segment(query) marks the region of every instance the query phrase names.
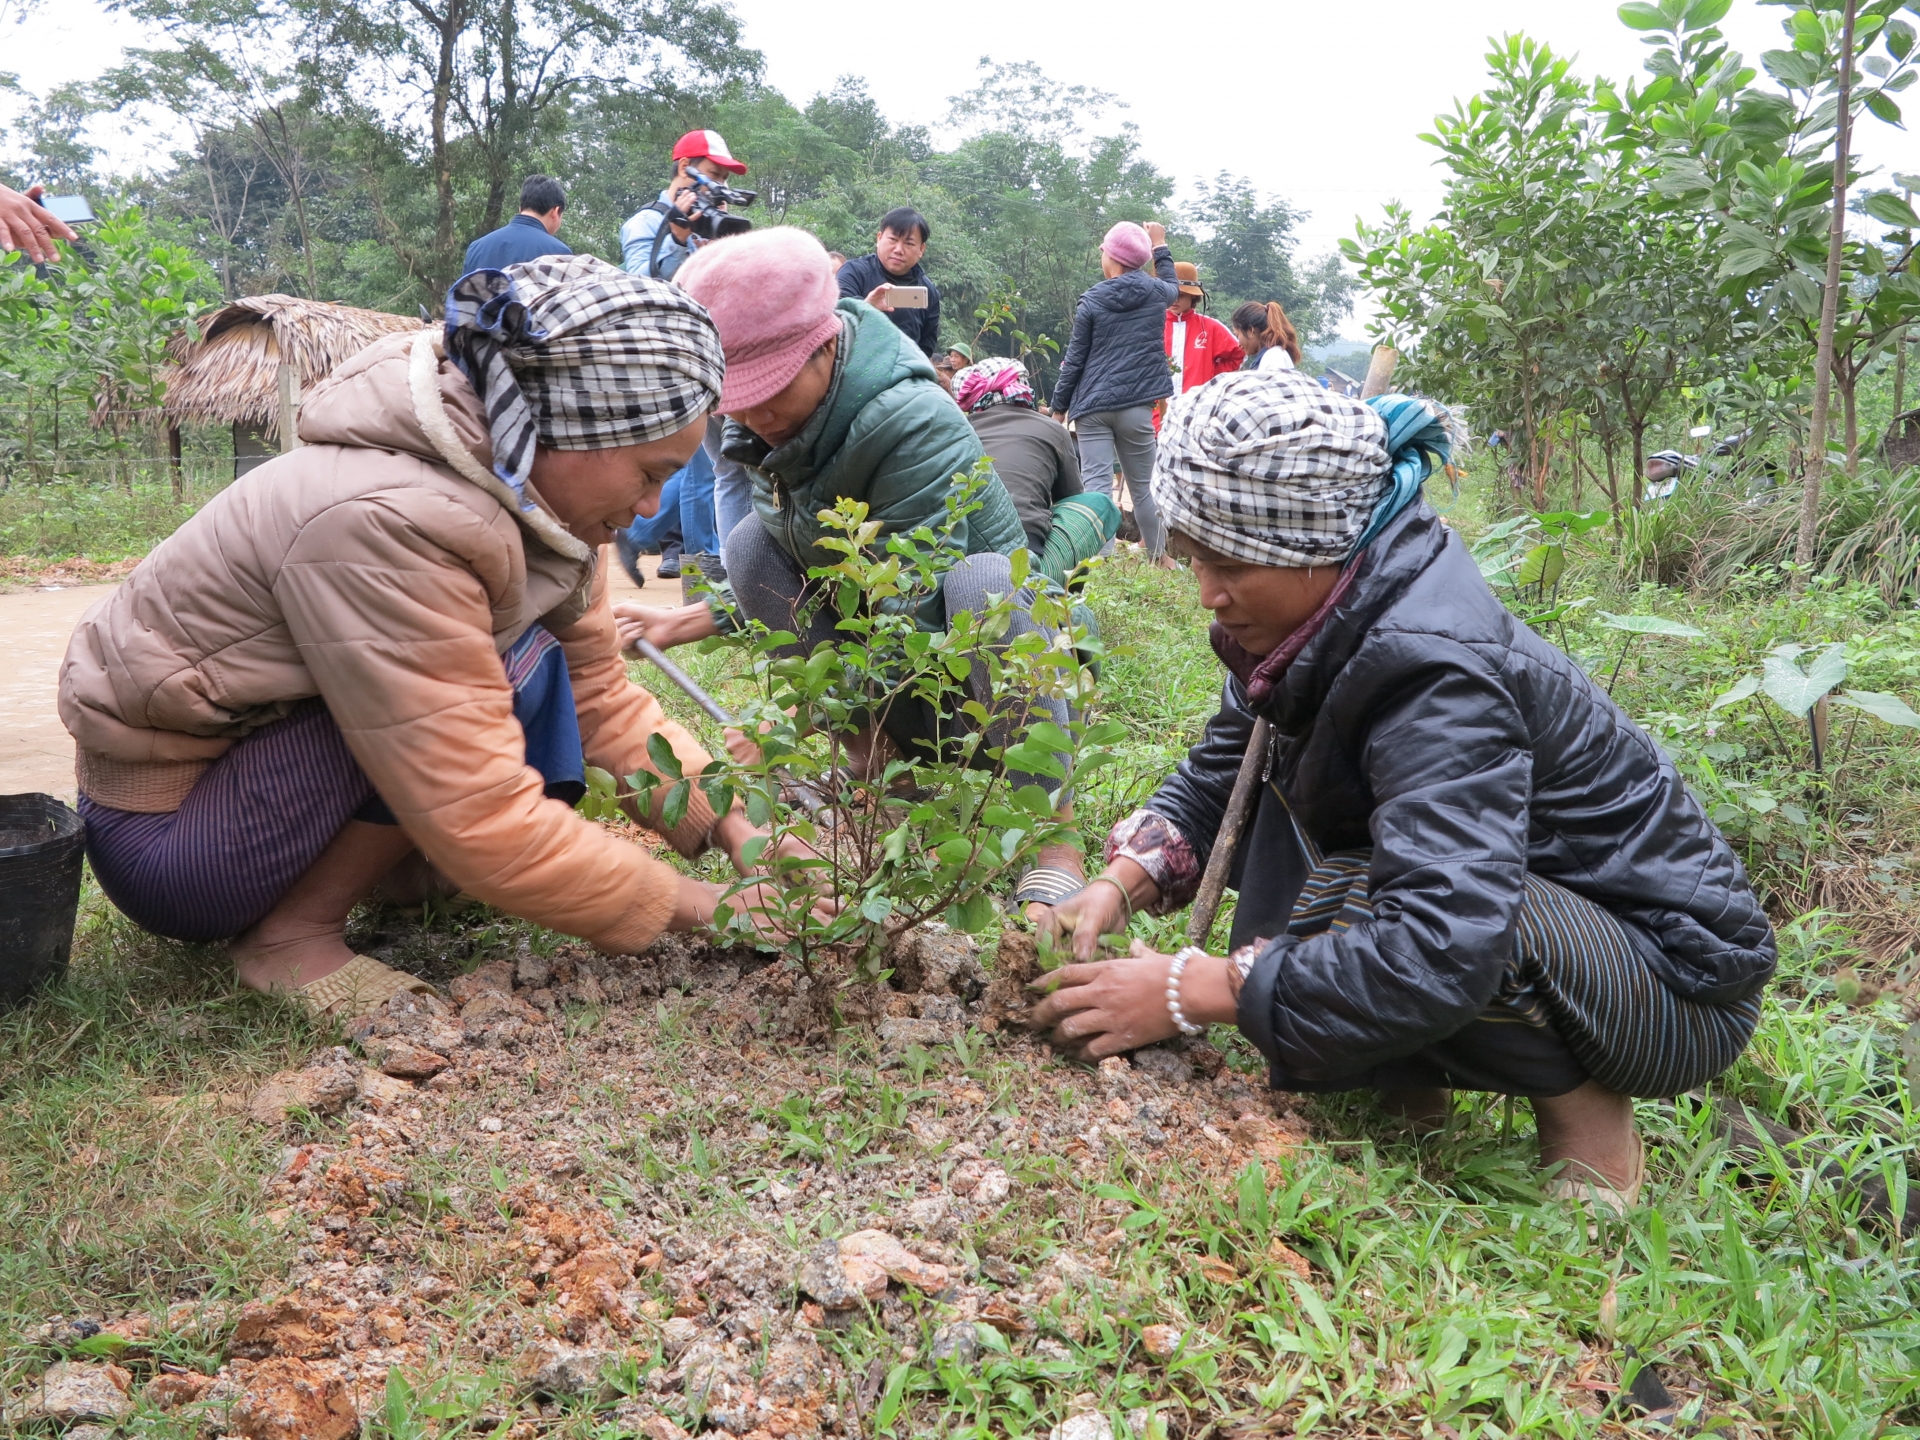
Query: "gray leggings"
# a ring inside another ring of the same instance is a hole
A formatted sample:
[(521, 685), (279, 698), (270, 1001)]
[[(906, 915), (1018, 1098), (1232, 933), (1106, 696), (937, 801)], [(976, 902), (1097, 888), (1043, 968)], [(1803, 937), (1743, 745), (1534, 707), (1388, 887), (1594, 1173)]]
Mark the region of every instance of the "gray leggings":
[[(820, 643), (842, 638), (830, 605), (822, 604), (803, 614), (818, 590), (752, 515), (723, 541), (723, 559), (740, 611), (774, 630), (789, 630), (800, 638), (782, 654), (805, 655)], [(927, 700), (897, 695), (878, 718), (892, 741), (910, 758), (931, 758), (943, 738), (949, 742), (966, 733), (966, 722), (957, 715), (941, 715)], [(1010, 561), (1005, 555), (990, 553), (963, 557), (946, 572), (941, 591), (949, 624), (958, 615), (986, 610), (992, 596), (1013, 592)], [(1033, 596), (1023, 589), (1015, 597), (1020, 606), (1009, 625), (1007, 640), (1037, 631), (1051, 639), (1053, 632), (1032, 620), (1025, 610)], [(1037, 698), (1030, 703), (1031, 719), (1048, 718), (1064, 727), (1071, 715), (1065, 700)], [(976, 698), (991, 711), (996, 707), (988, 687), (988, 666), (975, 663), (968, 683)], [(1008, 772), (1014, 786), (1037, 782), (1051, 793), (1060, 782), (1047, 777)], [(993, 745), (1006, 744), (1012, 737), (989, 732)]]
[(1151, 405), (1138, 405), (1074, 417), (1083, 482), (1087, 489), (1112, 497), (1112, 468), (1117, 458), (1128, 487), (1136, 520), (1149, 557), (1157, 559), (1165, 552), (1165, 533), (1149, 488), (1155, 460), (1156, 444)]

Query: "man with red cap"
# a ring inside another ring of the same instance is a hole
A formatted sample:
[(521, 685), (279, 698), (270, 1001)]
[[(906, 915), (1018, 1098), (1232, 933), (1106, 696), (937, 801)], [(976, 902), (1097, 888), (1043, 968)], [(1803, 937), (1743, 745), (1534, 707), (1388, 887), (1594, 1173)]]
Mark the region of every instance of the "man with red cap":
[(1175, 263), (1178, 293), (1166, 316), (1163, 344), (1178, 376), (1180, 393), (1195, 389), (1219, 375), (1237, 371), (1245, 359), (1244, 353), (1227, 326), (1198, 310), (1207, 293), (1198, 276), (1198, 266), (1187, 262)]
[(679, 139), (672, 152), (674, 170), (669, 184), (656, 200), (632, 215), (620, 231), (624, 268), (631, 273), (667, 280), (702, 242), (687, 222), (697, 195), (695, 174), (720, 182), (746, 173), (747, 166), (733, 157), (723, 137), (716, 131), (706, 129), (689, 131)]

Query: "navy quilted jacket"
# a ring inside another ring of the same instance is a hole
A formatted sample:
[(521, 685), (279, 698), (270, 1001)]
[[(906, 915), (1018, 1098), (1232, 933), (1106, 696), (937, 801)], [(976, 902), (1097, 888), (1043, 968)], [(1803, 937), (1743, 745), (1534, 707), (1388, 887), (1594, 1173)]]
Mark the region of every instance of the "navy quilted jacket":
[(1161, 245), (1154, 250), (1154, 276), (1136, 270), (1101, 281), (1082, 295), (1051, 402), (1053, 410), (1074, 417), (1152, 403), (1175, 392), (1164, 343), (1165, 313), (1178, 293), (1169, 248)]
[[(1264, 710), (1275, 732), (1270, 774), (1234, 859), (1239, 898), (1231, 944), (1278, 935), (1261, 953), (1240, 995), (1239, 1026), (1272, 1062), (1276, 1086), (1302, 1079), (1314, 1088), (1414, 1052), (1457, 1030), (1487, 1007), (1512, 952), (1523, 874), (1541, 875), (1608, 910), (1623, 922), (1652, 970), (1676, 995), (1701, 1004), (1728, 1004), (1756, 994), (1775, 971), (1775, 937), (1739, 861), (1660, 748), (1571, 659), (1518, 621), (1493, 597), (1460, 539), (1418, 502), (1370, 544), (1354, 586), (1275, 684)], [(1147, 805), (1179, 829), (1204, 865), (1254, 725), (1244, 686), (1232, 675), (1202, 739)], [(1302, 939), (1285, 932), (1307, 871), (1293, 822), (1324, 851), (1370, 847), (1374, 920)]]

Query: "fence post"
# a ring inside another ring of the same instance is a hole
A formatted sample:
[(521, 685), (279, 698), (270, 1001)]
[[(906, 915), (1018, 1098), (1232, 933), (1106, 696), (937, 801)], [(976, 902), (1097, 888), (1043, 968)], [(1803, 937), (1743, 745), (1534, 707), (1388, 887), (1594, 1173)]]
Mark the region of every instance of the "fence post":
[(281, 452), (286, 453), (302, 444), (297, 435), (299, 410), (301, 399), (298, 373), (293, 365), (282, 361), (278, 367), (278, 413)]
[(1382, 345), (1373, 350), (1360, 398), (1369, 399), (1387, 393), (1397, 362), (1397, 350), (1389, 346)]

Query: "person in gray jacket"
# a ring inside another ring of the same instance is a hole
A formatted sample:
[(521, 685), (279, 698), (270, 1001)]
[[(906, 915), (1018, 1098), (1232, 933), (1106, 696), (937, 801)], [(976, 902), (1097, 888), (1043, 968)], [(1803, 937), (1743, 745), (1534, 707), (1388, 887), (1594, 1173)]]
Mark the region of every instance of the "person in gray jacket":
[[(1163, 225), (1125, 222), (1113, 226), (1101, 243), (1103, 280), (1081, 296), (1054, 395), (1054, 410), (1071, 418), (1077, 430), (1083, 481), (1092, 492), (1111, 494), (1115, 461), (1124, 473), (1143, 542), (1154, 561), (1165, 563), (1165, 535), (1149, 487), (1155, 456), (1154, 404), (1174, 393), (1172, 374), (1163, 345), (1165, 313), (1179, 292)], [(1150, 260), (1155, 274), (1144, 273)]]

